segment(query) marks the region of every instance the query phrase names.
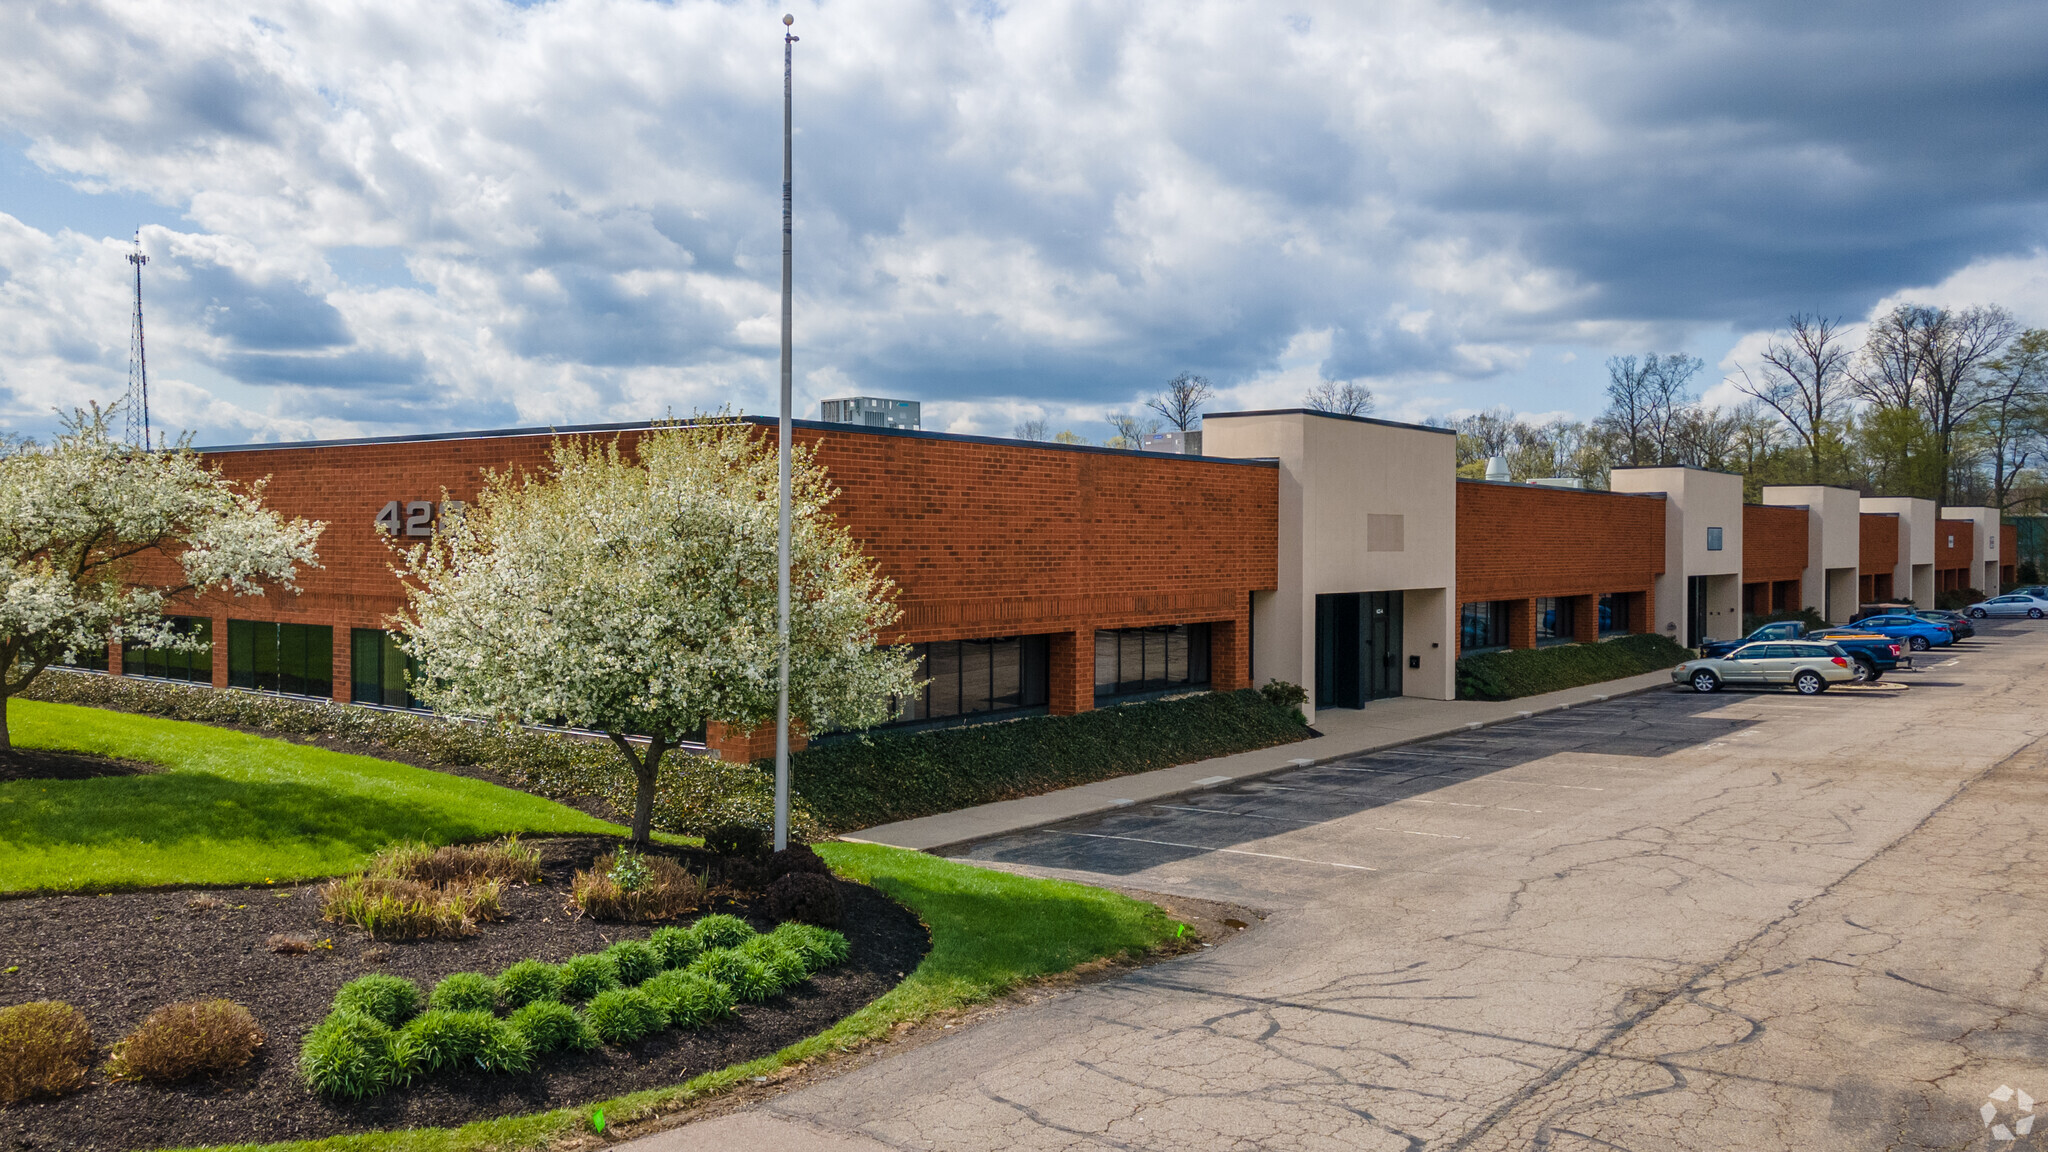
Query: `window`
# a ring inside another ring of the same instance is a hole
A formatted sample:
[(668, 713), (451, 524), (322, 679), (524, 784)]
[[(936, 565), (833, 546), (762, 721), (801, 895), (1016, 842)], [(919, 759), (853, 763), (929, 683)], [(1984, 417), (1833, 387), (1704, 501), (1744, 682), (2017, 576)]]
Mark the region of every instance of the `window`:
[(917, 679), (930, 681), (920, 694), (898, 701), (897, 723), (912, 723), (1046, 706), (1049, 688), (1049, 638), (1044, 635), (931, 642), (910, 646), (919, 663)]
[(308, 696), (332, 697), (332, 628), (328, 626), (229, 620), (229, 686)]
[(166, 617), (167, 622), (178, 635), (190, 637), (206, 646), (196, 651), (124, 645), (122, 655), (123, 675), (144, 677), (210, 684), (213, 678), (212, 621), (206, 618), (184, 617)]
[(1203, 686), (1210, 682), (1210, 626), (1206, 623), (1095, 631), (1095, 694), (1098, 699)]
[(1707, 532), (1707, 551), (1718, 551), (1723, 550), (1723, 527), (1708, 527)]
[(1599, 635), (1604, 636), (1630, 632), (1628, 594), (1602, 594), (1598, 600), (1599, 622)]
[(1467, 653), (1507, 647), (1508, 639), (1508, 603), (1503, 601), (1465, 603), (1460, 606), (1460, 651)]
[(1576, 639), (1574, 623), (1573, 599), (1564, 597), (1539, 597), (1536, 601), (1536, 637), (1538, 645), (1568, 643)]
[(399, 647), (396, 634), (385, 630), (356, 628), (351, 633), (352, 699), (355, 703), (375, 704), (398, 708), (422, 708), (410, 693), (409, 686), (413, 668), (411, 658)]
[(109, 667), (106, 643), (101, 643), (75, 652), (69, 660), (58, 660), (56, 666), (80, 670), (104, 673), (108, 671)]

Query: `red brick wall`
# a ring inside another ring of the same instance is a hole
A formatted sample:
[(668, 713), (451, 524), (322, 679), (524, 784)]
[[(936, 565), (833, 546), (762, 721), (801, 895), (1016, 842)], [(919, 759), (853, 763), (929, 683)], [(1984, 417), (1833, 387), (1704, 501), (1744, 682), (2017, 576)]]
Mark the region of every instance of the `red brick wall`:
[(1891, 574), (1899, 564), (1898, 538), (1899, 518), (1896, 514), (1881, 514), (1861, 513), (1859, 567), (1865, 575), (1880, 571)]
[(1801, 579), (1808, 560), (1809, 538), (1809, 513), (1806, 508), (1745, 504), (1743, 508), (1743, 583)]
[(1974, 539), (1975, 522), (1971, 521), (1942, 519), (1937, 523), (1935, 567), (1939, 570), (1970, 568), (1976, 559)]
[(1548, 596), (1574, 596), (1650, 589), (1664, 569), (1666, 508), (1662, 497), (1548, 488), (1530, 485), (1461, 481), (1457, 486), (1457, 598), (1460, 603)]
[[(1063, 668), (1055, 642), (1055, 710), (1091, 707), (1093, 629), (1204, 621), (1217, 625), (1213, 681), (1219, 689), (1247, 686), (1248, 593), (1277, 587), (1277, 469), (1193, 457), (1123, 453), (798, 427), (798, 441), (815, 445), (841, 495), (831, 507), (900, 588), (901, 642), (1052, 632), (1074, 636)], [(318, 546), (323, 568), (303, 574), (301, 595), (278, 594), (207, 605), (214, 617), (328, 623), (335, 628), (336, 693), (347, 698), (350, 627), (380, 627), (402, 604), (388, 549), (373, 520), (387, 501), (474, 499), (484, 468), (536, 469), (545, 462), (549, 436), (533, 435), (218, 452), (208, 458), (233, 479), (270, 478), (265, 502), (282, 512), (330, 522)]]

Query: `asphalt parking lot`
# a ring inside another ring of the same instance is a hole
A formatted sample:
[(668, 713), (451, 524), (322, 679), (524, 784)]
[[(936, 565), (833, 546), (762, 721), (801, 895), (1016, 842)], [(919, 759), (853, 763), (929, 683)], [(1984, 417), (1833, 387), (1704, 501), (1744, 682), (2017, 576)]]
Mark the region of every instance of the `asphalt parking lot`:
[(989, 865), (1239, 904), (1264, 914), (1257, 927), (1211, 951), (1059, 997), (777, 1099), (757, 1115), (832, 1148), (1461, 1149), (2024, 1148), (2022, 1097), (2048, 1099), (2047, 850), (2034, 833), (2048, 817), (2048, 626), (2019, 620), (1921, 657), (1888, 691), (1647, 693), (1111, 812), (973, 846), (961, 854)]

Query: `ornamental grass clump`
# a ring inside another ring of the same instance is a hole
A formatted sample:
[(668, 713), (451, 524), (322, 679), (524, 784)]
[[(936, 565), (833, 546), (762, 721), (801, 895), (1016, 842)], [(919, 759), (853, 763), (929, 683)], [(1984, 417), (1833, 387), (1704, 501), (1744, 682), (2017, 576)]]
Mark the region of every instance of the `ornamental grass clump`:
[(597, 1036), (608, 1044), (626, 1044), (640, 1039), (667, 1026), (667, 1014), (645, 993), (636, 989), (611, 989), (593, 998), (584, 1011), (584, 1018)]
[(640, 989), (665, 1015), (671, 1027), (698, 1028), (729, 1015), (737, 1005), (737, 997), (729, 987), (698, 972), (670, 970), (651, 978)]
[(419, 1011), (421, 998), (417, 985), (405, 978), (374, 972), (351, 981), (336, 992), (331, 1009), (336, 1013), (355, 1012), (391, 1027), (402, 1025)]
[(714, 949), (704, 953), (686, 970), (720, 982), (730, 988), (740, 1000), (750, 1003), (763, 1002), (782, 990), (774, 973), (758, 961), (733, 949)]
[(744, 919), (725, 913), (715, 913), (699, 919), (691, 928), (705, 950), (731, 948), (756, 935), (755, 931)]
[(572, 881), (571, 905), (594, 919), (638, 923), (671, 920), (701, 905), (706, 894), (703, 883), (671, 858), (625, 851), (597, 857), (590, 872), (577, 871)]
[(381, 1021), (357, 1011), (337, 1009), (307, 1035), (301, 1047), (300, 1073), (310, 1087), (325, 1095), (344, 1100), (362, 1099), (410, 1081), (417, 1068), (418, 1054), (410, 1039)]
[(428, 998), (430, 1008), (453, 1011), (471, 1011), (494, 1012), (497, 1005), (497, 989), (492, 979), (479, 973), (456, 973), (443, 978), (435, 987)]
[(650, 934), (648, 945), (654, 949), (663, 970), (684, 968), (699, 955), (704, 947), (699, 937), (690, 929), (677, 926), (666, 926), (656, 929)]
[(803, 955), (772, 936), (763, 935), (755, 937), (739, 946), (735, 951), (759, 964), (768, 972), (775, 990), (774, 994), (778, 994), (804, 981), (810, 974), (810, 969)]
[(398, 843), (379, 852), (365, 872), (373, 877), (410, 880), (441, 888), (462, 886), (485, 880), (529, 884), (537, 883), (542, 879), (539, 849), (521, 845), (516, 835), (484, 844), (436, 846), (421, 842)]
[(322, 915), (326, 921), (360, 926), (377, 940), (405, 940), (458, 937), (474, 933), (476, 924), (504, 919), (501, 902), (502, 880), (480, 880), (440, 889), (420, 881), (356, 874), (329, 881), (321, 890)]
[(850, 955), (850, 942), (841, 933), (812, 925), (793, 921), (780, 924), (770, 935), (804, 956), (811, 971), (815, 972), (844, 962)]
[(230, 1072), (248, 1065), (267, 1037), (248, 1009), (225, 999), (173, 1003), (151, 1013), (141, 1025), (113, 1047), (105, 1070), (115, 1080), (143, 1080), (166, 1083)]
[(524, 1033), (486, 1011), (454, 1011), (431, 1009), (406, 1024), (401, 1033), (415, 1055), (416, 1065), (421, 1072), (434, 1072), (472, 1064), (493, 1072), (524, 1072), (532, 1067), (535, 1049)]
[(45, 999), (0, 1009), (0, 1104), (11, 1104), (36, 1096), (59, 1096), (76, 1090), (85, 1084), (93, 1050), (90, 1026), (83, 1015), (69, 1005)]
[(583, 1017), (566, 1005), (555, 1001), (536, 1000), (513, 1012), (505, 1021), (507, 1026), (523, 1034), (534, 1052), (579, 1051), (597, 1047), (600, 1041)]
[(605, 991), (619, 987), (618, 973), (614, 961), (608, 956), (601, 954), (584, 954), (572, 958), (561, 965), (562, 995), (565, 1000), (586, 1001)]
[(536, 960), (529, 959), (516, 962), (501, 973), (495, 983), (496, 998), (509, 1010), (516, 1010), (530, 1004), (561, 1000), (563, 993), (563, 977), (557, 966)]
[(636, 986), (663, 969), (656, 951), (647, 942), (627, 940), (618, 942), (605, 949), (603, 954), (612, 960), (620, 985), (628, 987)]

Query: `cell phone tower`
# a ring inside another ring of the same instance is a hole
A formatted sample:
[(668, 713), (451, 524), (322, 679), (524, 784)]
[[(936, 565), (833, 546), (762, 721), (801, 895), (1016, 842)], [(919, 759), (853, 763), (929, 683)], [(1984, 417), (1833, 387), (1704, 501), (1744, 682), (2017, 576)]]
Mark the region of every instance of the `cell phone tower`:
[(149, 257), (141, 251), (138, 230), (133, 250), (126, 258), (134, 269), (134, 296), (128, 385), (126, 397), (126, 437), (129, 443), (148, 449), (151, 445), (142, 290), (142, 267), (149, 262)]

